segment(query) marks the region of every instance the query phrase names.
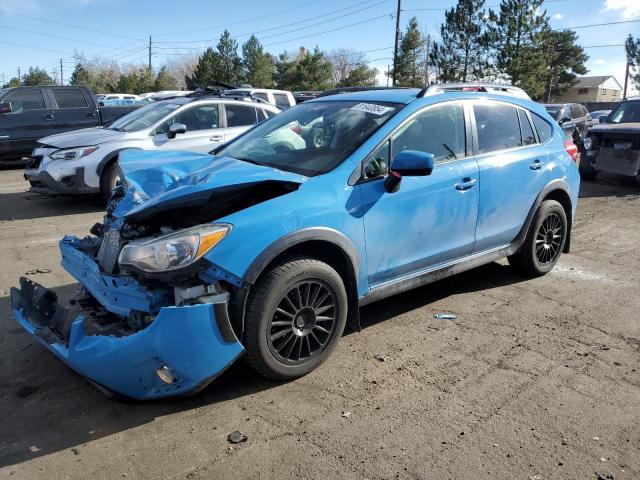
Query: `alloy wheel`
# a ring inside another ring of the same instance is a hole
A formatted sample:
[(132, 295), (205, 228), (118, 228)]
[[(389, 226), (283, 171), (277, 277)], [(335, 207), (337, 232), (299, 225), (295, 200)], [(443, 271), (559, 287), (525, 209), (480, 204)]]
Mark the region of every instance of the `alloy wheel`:
[(545, 265), (555, 261), (559, 254), (564, 233), (564, 228), (562, 218), (556, 213), (551, 213), (544, 219), (537, 232), (535, 244), (535, 252), (537, 260), (541, 265)]

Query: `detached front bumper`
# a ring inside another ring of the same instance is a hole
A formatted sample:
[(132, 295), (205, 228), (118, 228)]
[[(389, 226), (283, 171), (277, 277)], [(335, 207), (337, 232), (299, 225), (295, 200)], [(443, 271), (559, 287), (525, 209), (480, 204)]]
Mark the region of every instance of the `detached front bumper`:
[[(71, 311), (61, 306), (55, 293), (25, 278), (21, 278), (21, 288), (11, 288), (11, 305), (15, 317), (24, 329), (69, 366), (102, 387), (134, 399), (151, 399), (197, 392), (228, 367), (244, 350), (231, 329), (226, 316), (226, 304), (199, 304), (179, 307), (167, 306), (160, 308), (152, 322), (142, 330), (126, 335), (111, 335), (95, 333), (84, 324), (90, 316), (89, 312), (73, 315)], [(133, 289), (144, 289), (133, 280), (115, 281), (116, 277), (100, 273), (97, 267), (88, 269), (85, 262), (93, 260), (78, 250), (73, 249), (74, 261), (69, 262), (70, 246), (63, 240), (61, 246), (67, 259), (64, 263), (65, 268), (85, 286), (100, 303), (127, 302)], [(160, 368), (174, 379), (169, 383), (163, 381), (157, 373)], [(96, 294), (98, 284), (101, 292), (105, 293), (103, 301)], [(84, 272), (72, 271), (84, 264)]]

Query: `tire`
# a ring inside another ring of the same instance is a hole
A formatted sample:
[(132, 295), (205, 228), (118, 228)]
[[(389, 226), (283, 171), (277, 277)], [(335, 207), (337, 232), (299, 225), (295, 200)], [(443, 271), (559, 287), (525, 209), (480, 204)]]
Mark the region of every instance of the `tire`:
[(119, 180), (119, 171), (117, 161), (113, 161), (104, 168), (100, 177), (100, 194), (104, 201), (108, 202), (111, 197), (112, 192), (116, 185)]
[(554, 200), (545, 200), (539, 206), (531, 222), (523, 246), (513, 255), (508, 257), (509, 264), (523, 274), (530, 277), (538, 277), (544, 275), (553, 269), (559, 258), (565, 245), (567, 233), (567, 218), (564, 209), (560, 203)]
[(589, 181), (594, 181), (597, 175), (597, 171), (593, 167), (587, 158), (586, 154), (583, 152), (581, 152), (580, 160), (579, 163), (578, 168), (581, 179)]
[(301, 257), (289, 257), (262, 276), (250, 294), (246, 312), (244, 341), (247, 353), (246, 358), (251, 367), (264, 376), (274, 380), (287, 380), (300, 377), (312, 371), (328, 358), (342, 335), (346, 324), (348, 300), (343, 280), (335, 270), (325, 263), (311, 258)]

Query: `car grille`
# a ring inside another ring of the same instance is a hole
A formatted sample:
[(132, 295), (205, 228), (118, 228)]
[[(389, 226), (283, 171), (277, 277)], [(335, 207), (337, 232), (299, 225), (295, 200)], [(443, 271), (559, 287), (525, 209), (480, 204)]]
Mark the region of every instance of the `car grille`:
[(96, 260), (104, 272), (112, 274), (112, 273), (116, 273), (118, 257), (124, 242), (122, 240), (119, 231), (115, 229), (108, 229), (104, 234), (101, 244), (96, 257)]
[(33, 169), (38, 169), (43, 159), (43, 155), (36, 155), (30, 157), (26, 165), (26, 169), (30, 170)]

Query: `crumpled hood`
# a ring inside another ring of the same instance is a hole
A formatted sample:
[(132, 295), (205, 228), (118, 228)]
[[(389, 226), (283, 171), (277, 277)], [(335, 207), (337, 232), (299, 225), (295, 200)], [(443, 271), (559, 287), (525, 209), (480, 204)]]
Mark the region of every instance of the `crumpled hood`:
[(161, 152), (157, 151), (126, 150), (119, 154), (119, 166), (124, 178), (125, 190), (124, 196), (112, 213), (114, 217), (126, 220), (140, 220), (162, 211), (182, 207), (187, 208), (211, 202), (214, 194), (221, 194), (236, 187), (246, 187), (267, 182), (278, 182), (300, 184), (307, 180), (304, 176), (227, 157), (217, 157), (205, 154), (177, 151)]
[(99, 127), (92, 128), (86, 128), (49, 136), (39, 139), (37, 143), (58, 148), (69, 148), (85, 146), (98, 145), (106, 142), (121, 139), (126, 133)]
[(631, 123), (626, 123), (614, 124), (610, 123), (600, 124), (594, 125), (590, 130), (590, 132), (597, 133), (623, 133), (640, 134), (640, 122), (633, 122)]

